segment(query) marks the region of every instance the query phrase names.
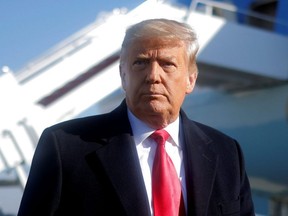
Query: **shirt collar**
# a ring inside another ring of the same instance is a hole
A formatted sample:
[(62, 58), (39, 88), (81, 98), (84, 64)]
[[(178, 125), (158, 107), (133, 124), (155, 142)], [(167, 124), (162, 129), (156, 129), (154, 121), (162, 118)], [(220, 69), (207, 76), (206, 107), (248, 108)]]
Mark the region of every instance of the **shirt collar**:
[[(140, 144), (141, 143), (152, 134), (155, 130), (155, 129), (149, 127), (149, 126), (139, 119), (128, 109), (128, 116), (132, 129), (134, 138), (136, 145)], [(168, 125), (168, 126), (164, 128), (169, 134), (171, 138), (172, 138), (174, 142), (173, 143), (177, 145), (179, 148), (179, 115), (176, 120)]]

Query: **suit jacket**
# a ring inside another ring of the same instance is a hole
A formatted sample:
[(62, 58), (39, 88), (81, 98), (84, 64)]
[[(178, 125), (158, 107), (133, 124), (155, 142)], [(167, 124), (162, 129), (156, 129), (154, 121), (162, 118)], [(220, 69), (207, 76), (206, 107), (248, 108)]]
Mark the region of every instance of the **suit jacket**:
[[(128, 118), (126, 105), (124, 101), (120, 106), (110, 113), (101, 115), (67, 121), (48, 128), (42, 134), (35, 152), (31, 167), (30, 173), (22, 199), (18, 216), (71, 216), (114, 215), (147, 216), (151, 215), (147, 195), (130, 124)], [(183, 157), (186, 175), (187, 201), (187, 214), (200, 216), (209, 215), (254, 215), (249, 183), (245, 171), (243, 157), (239, 146), (236, 141), (216, 130), (188, 119), (183, 111), (180, 112), (184, 138)]]

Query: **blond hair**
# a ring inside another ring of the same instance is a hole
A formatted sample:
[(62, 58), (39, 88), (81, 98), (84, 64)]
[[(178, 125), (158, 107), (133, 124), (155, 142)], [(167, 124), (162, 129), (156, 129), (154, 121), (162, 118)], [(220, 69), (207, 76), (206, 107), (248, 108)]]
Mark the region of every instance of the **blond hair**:
[[(150, 20), (145, 20), (141, 22), (131, 26), (126, 30), (126, 34), (122, 43), (121, 54), (128, 47), (131, 42), (137, 39), (150, 38), (163, 38), (163, 40), (168, 39), (183, 41), (186, 46), (187, 55), (189, 60), (189, 71), (192, 70), (194, 71), (195, 67), (197, 72), (196, 61), (196, 55), (198, 51), (199, 47), (197, 36), (195, 31), (189, 25), (185, 23), (181, 23), (174, 20), (164, 19), (148, 19)], [(120, 62), (122, 62), (125, 56), (120, 55)]]

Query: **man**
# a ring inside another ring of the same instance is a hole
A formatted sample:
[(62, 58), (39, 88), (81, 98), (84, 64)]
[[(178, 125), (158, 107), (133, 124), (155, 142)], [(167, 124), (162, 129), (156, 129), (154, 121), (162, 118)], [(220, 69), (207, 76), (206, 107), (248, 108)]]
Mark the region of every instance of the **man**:
[[(34, 156), (28, 181), (24, 192), (18, 216), (75, 215), (127, 215), (136, 216), (159, 215), (254, 215), (250, 189), (240, 148), (236, 141), (212, 128), (189, 120), (181, 109), (186, 94), (192, 93), (197, 76), (196, 56), (198, 45), (195, 33), (188, 25), (165, 19), (144, 20), (128, 29), (122, 45), (120, 60), (120, 73), (122, 84), (126, 97), (120, 106), (111, 112), (106, 114), (68, 121), (46, 129), (41, 137)], [(170, 168), (165, 177), (161, 176), (166, 170), (161, 166)], [(169, 161), (169, 166), (161, 162), (164, 157)], [(165, 135), (166, 143), (162, 135), (158, 136), (160, 131)]]

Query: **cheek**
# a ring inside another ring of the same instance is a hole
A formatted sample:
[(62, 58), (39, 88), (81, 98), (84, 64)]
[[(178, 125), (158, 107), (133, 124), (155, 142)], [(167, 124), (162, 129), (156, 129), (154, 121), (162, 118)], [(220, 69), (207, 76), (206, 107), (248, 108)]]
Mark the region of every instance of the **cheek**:
[(187, 91), (187, 80), (182, 78), (178, 79), (177, 79), (172, 83), (170, 83), (169, 87), (169, 91), (171, 96), (174, 101), (181, 102), (185, 96)]
[(130, 82), (131, 78), (129, 73), (128, 73), (126, 68), (121, 72), (120, 73), (122, 88), (126, 91), (128, 89), (131, 84)]
[(138, 89), (137, 84), (138, 86), (137, 81), (137, 79), (130, 74), (125, 74), (125, 75), (121, 77), (122, 87), (125, 90), (126, 94), (127, 96), (127, 94), (131, 95), (135, 94), (136, 90)]

